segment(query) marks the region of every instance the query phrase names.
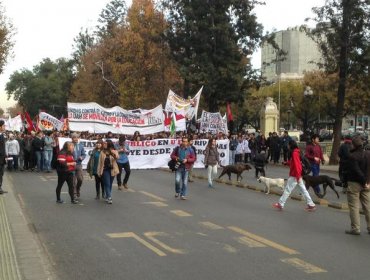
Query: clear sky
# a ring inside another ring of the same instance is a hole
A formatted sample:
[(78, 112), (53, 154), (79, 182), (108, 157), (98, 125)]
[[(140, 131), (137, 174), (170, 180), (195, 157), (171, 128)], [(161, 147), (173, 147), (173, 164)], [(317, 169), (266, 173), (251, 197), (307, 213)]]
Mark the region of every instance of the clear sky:
[[(14, 56), (6, 66), (4, 73), (0, 75), (0, 107), (4, 109), (12, 105), (7, 99), (4, 90), (10, 75), (15, 71), (24, 68), (30, 69), (41, 62), (43, 58), (50, 58), (54, 60), (61, 57), (69, 57), (72, 52), (73, 39), (77, 36), (81, 28), (95, 28), (100, 12), (111, 0), (0, 0), (5, 9), (6, 15), (12, 22), (16, 30), (15, 39)], [(322, 6), (326, 0), (265, 0), (266, 5), (258, 7), (255, 11), (259, 22), (263, 24), (266, 31), (281, 30), (299, 25), (304, 23), (304, 19), (312, 15), (311, 8), (315, 6)], [(256, 68), (260, 68), (260, 51), (254, 55), (252, 62)], [(131, 0), (125, 2), (131, 3)]]

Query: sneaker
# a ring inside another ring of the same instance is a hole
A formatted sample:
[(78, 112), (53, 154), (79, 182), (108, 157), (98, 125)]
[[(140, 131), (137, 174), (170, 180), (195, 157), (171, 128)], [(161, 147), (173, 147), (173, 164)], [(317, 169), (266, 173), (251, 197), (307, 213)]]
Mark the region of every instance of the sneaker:
[(283, 210), (283, 206), (279, 203), (275, 203), (271, 206), (274, 206), (272, 207), (280, 210)]
[(360, 231), (357, 231), (353, 229), (349, 230), (345, 230), (346, 235), (347, 234), (354, 235), (360, 235)]
[(214, 188), (213, 184), (209, 184), (208, 187), (210, 188)]
[(112, 198), (108, 198), (107, 202), (108, 204), (112, 204)]
[(178, 193), (177, 193), (175, 194), (175, 198), (177, 198), (181, 195)]
[(122, 186), (126, 189), (128, 189), (128, 185), (126, 184), (125, 184)]
[(74, 200), (71, 201), (72, 204), (78, 204), (79, 202), (79, 201), (74, 199)]
[(60, 199), (55, 201), (57, 202), (55, 203), (62, 204), (64, 203), (64, 201)]
[(179, 197), (182, 199), (180, 200), (184, 200), (188, 199), (184, 196)]
[(306, 205), (308, 206), (304, 209), (307, 211), (312, 212), (316, 210), (316, 207), (314, 206)]
[(118, 190), (122, 190), (122, 185), (118, 185)]

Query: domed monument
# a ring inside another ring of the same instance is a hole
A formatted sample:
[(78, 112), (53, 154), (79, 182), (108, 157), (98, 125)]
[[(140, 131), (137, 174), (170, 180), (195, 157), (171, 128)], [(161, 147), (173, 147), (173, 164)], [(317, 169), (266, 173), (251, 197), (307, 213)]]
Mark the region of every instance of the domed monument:
[(278, 132), (279, 128), (278, 126), (279, 122), (279, 111), (276, 104), (271, 97), (267, 97), (265, 102), (260, 112), (260, 117), (261, 133), (265, 135), (267, 137), (269, 132)]

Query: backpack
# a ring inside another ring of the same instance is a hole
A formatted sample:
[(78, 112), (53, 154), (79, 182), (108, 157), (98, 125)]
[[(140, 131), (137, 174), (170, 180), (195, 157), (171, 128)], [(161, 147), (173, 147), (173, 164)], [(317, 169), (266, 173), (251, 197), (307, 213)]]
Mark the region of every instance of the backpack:
[(301, 152), (300, 156), (302, 167), (302, 176), (310, 174), (312, 170), (311, 164), (310, 162), (304, 154), (305, 153)]
[[(173, 172), (177, 170), (179, 166), (179, 163), (175, 160), (171, 159), (168, 163), (168, 165), (169, 169)], [(175, 148), (175, 152), (177, 155), (178, 151), (178, 147)]]

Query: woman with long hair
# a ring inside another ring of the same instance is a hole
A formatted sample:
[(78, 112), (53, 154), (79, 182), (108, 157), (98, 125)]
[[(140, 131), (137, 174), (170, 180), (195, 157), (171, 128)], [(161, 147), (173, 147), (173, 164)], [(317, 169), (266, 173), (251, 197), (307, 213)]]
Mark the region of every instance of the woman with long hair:
[(96, 143), (94, 148), (91, 153), (89, 161), (87, 165), (87, 170), (91, 178), (94, 176), (95, 180), (96, 194), (96, 198), (94, 199), (100, 199), (100, 190), (101, 188), (102, 198), (104, 198), (104, 194), (105, 194), (103, 181), (101, 176), (98, 175), (98, 167), (100, 155), (101, 152), (103, 147), (103, 141), (99, 139)]
[(62, 150), (59, 153), (57, 159), (57, 168), (58, 181), (57, 185), (56, 190), (57, 203), (64, 203), (60, 196), (62, 187), (65, 181), (67, 182), (69, 194), (71, 199), (71, 203), (76, 204), (79, 202), (74, 198), (73, 179), (76, 163), (73, 157), (74, 144), (68, 141), (64, 143)]
[(217, 176), (217, 165), (220, 161), (215, 138), (211, 138), (209, 141), (207, 146), (205, 150), (205, 157), (204, 162), (206, 169), (207, 167), (208, 175), (208, 186), (213, 189), (213, 176)]
[(98, 175), (101, 176), (104, 185), (105, 193), (105, 197), (108, 204), (112, 204), (112, 186), (114, 178), (119, 172), (119, 169), (116, 161), (119, 155), (117, 151), (115, 150), (113, 142), (111, 140), (107, 140), (107, 141), (103, 143), (103, 148), (101, 152), (99, 157), (99, 161), (97, 169)]

